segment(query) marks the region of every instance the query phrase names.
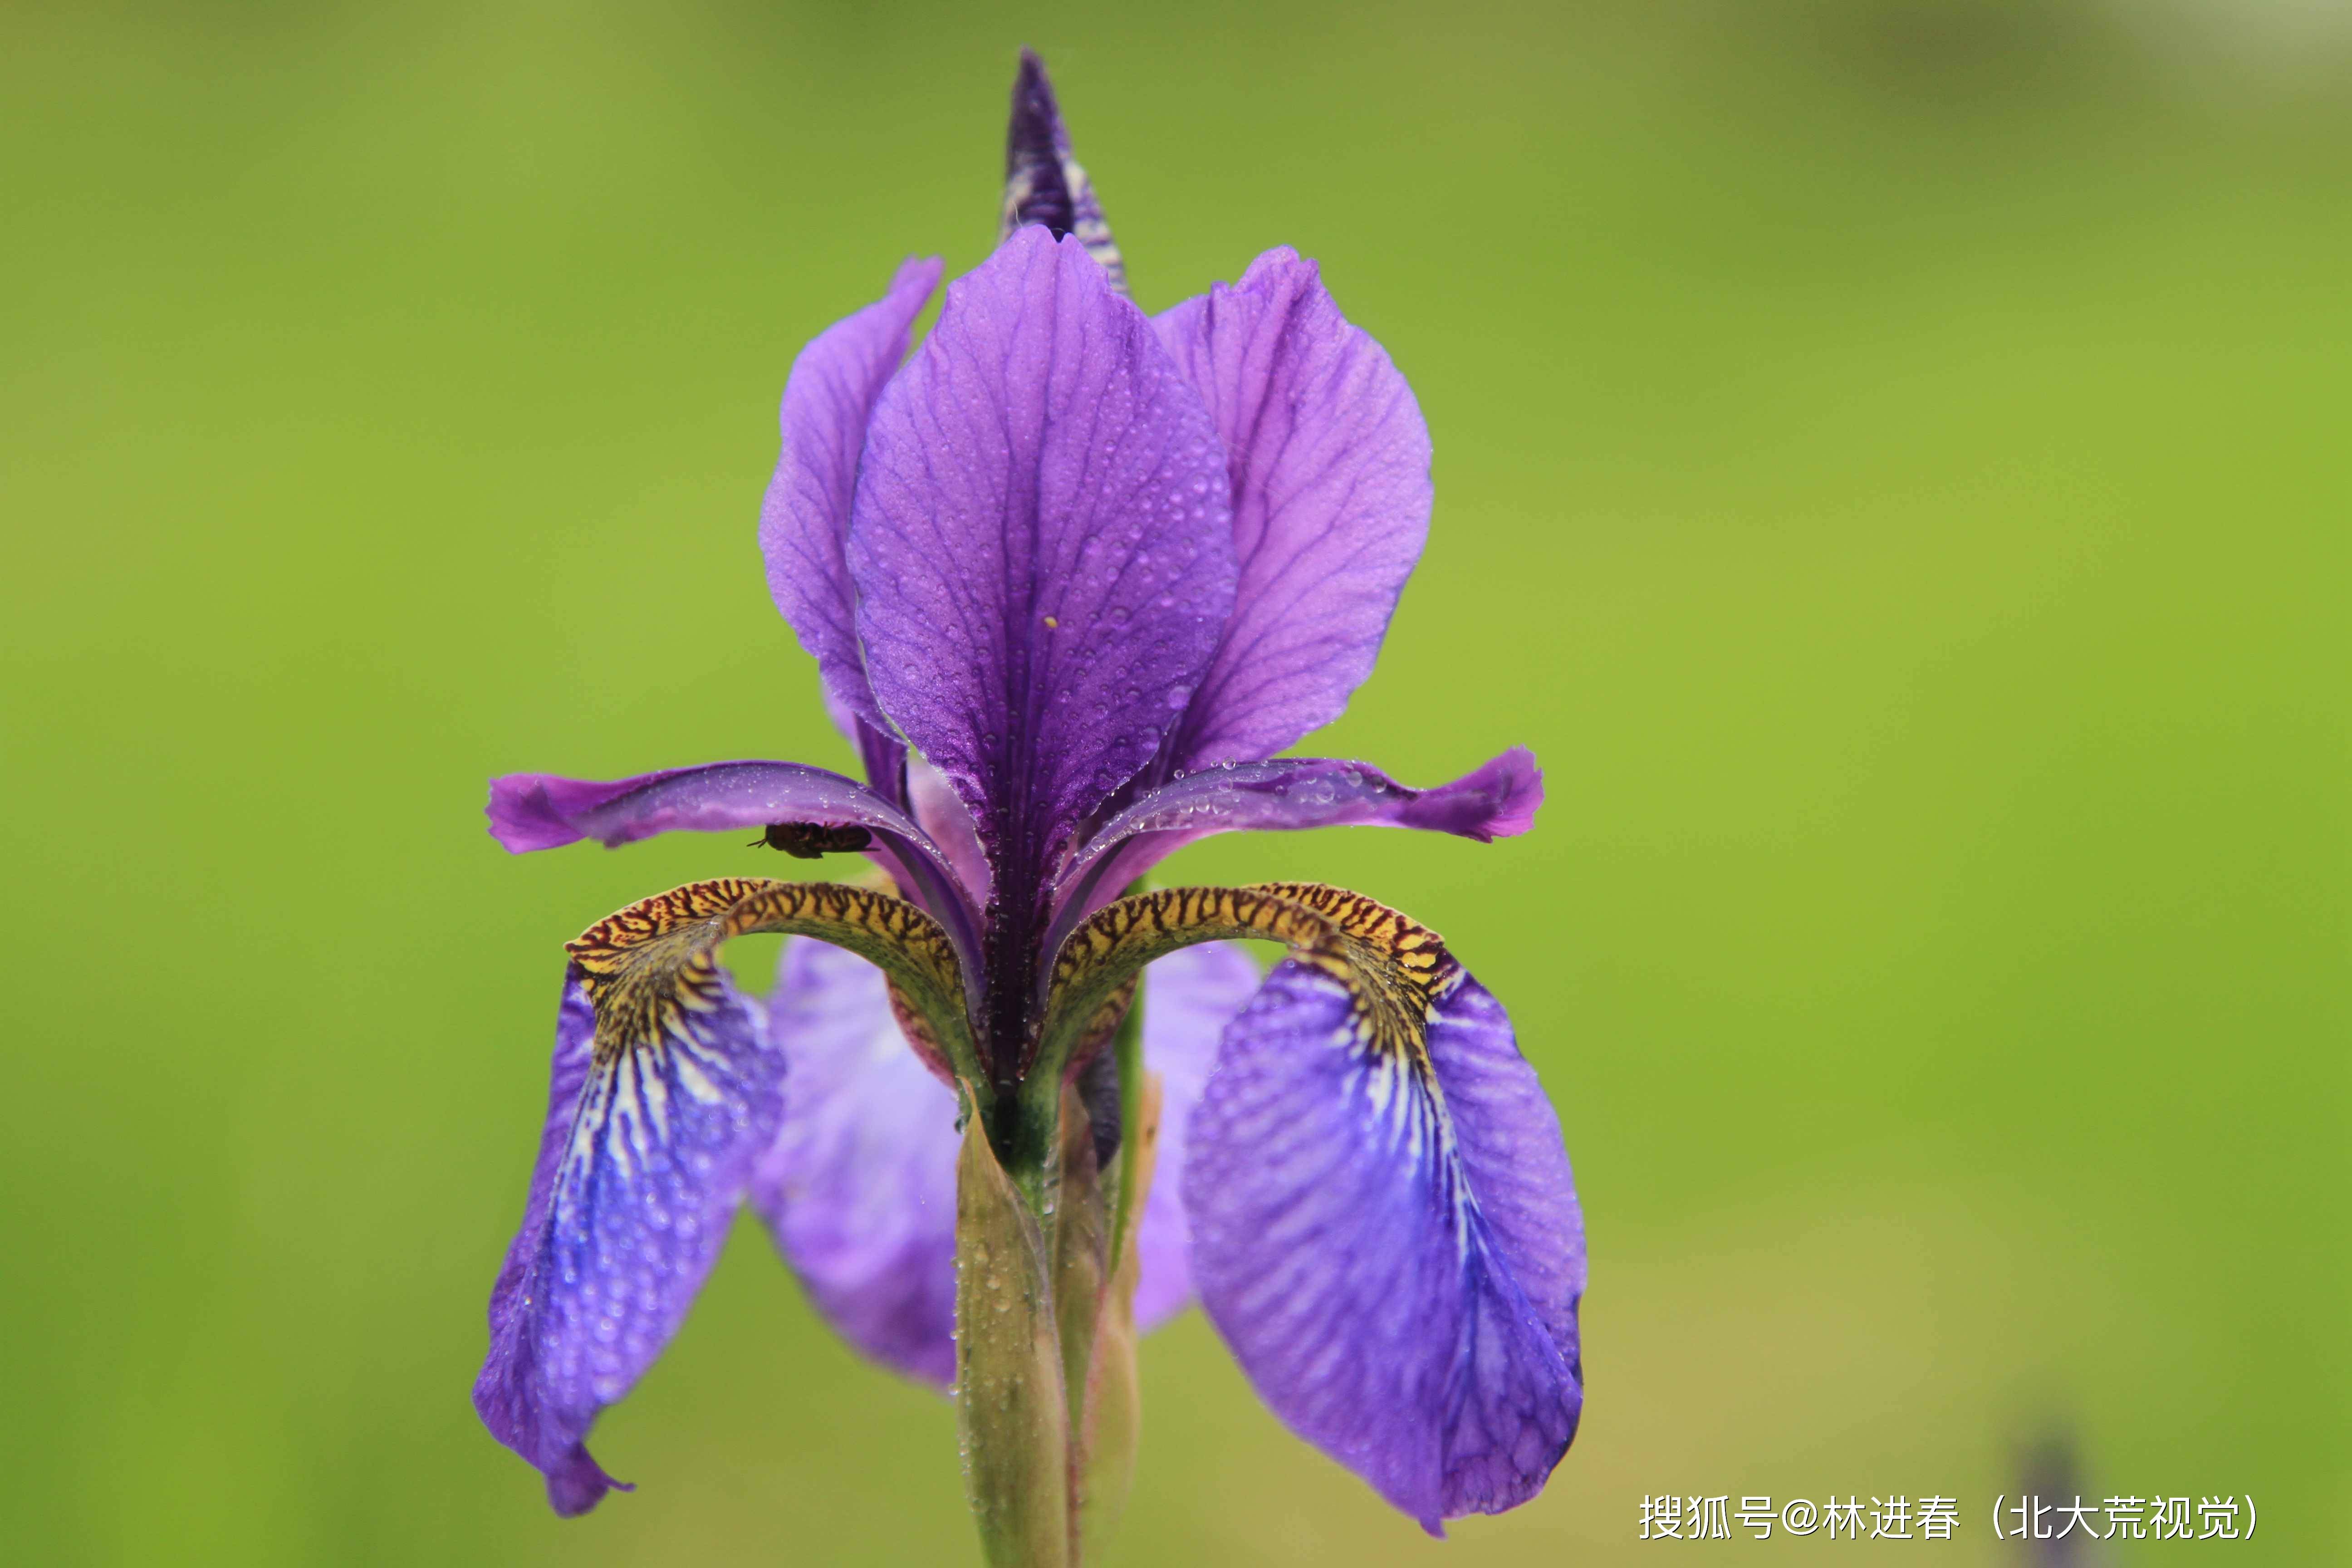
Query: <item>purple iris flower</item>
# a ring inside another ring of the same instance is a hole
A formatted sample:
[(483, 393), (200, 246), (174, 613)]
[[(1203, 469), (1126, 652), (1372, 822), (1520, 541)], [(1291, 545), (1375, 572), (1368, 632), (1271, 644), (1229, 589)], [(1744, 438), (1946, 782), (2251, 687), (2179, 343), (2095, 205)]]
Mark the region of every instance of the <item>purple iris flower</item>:
[[(1207, 834), (1370, 823), (1487, 839), (1527, 830), (1542, 794), (1533, 756), (1516, 747), (1448, 784), (1416, 790), (1360, 762), (1275, 755), (1338, 715), (1368, 673), (1428, 528), (1430, 441), (1411, 389), (1376, 342), (1340, 315), (1310, 261), (1277, 247), (1226, 285), (1149, 318), (1125, 298), (1122, 263), (1034, 55), (1015, 85), (1001, 245), (947, 290), (935, 327), (908, 353), (941, 264), (909, 259), (879, 299), (817, 336), (793, 364), (759, 536), (770, 585), (862, 761), (866, 782), (793, 762), (725, 761), (604, 783), (519, 773), (491, 784), (490, 831), (510, 851), (747, 827), (787, 855), (864, 854), (875, 869), (845, 884), (728, 876), (644, 900), (572, 942), (558, 1013), (549, 1109), (522, 1224), (495, 1287), (476, 1405), (493, 1434), (541, 1471), (558, 1513), (583, 1513), (614, 1486), (583, 1441), (674, 1334), (747, 1197), (825, 1316), (864, 1353), (939, 1386), (1025, 1388), (1078, 1477), (1118, 1443), (1119, 1355), (1196, 1295), (1259, 1393), (1286, 1423), (1423, 1525), (1527, 1501), (1565, 1453), (1580, 1413), (1581, 1220), (1558, 1122), (1500, 1005), (1424, 927), (1360, 895), (1314, 884), (1144, 890), (1147, 871)], [(765, 1003), (740, 994), (714, 957), (727, 937), (792, 931)], [(1045, 1351), (1012, 1373), (975, 1300), (1010, 1279)], [(1281, 942), (1288, 954), (1262, 978), (1239, 938)], [(966, 1422), (968, 1442), (1012, 1446), (981, 1415)]]

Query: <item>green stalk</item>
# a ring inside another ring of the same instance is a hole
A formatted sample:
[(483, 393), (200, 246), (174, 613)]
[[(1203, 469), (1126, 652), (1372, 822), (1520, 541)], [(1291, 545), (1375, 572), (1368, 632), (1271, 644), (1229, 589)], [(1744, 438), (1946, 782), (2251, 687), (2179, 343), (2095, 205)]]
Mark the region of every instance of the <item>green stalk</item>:
[(957, 1406), (966, 1489), (990, 1568), (1070, 1568), (1069, 1424), (1046, 1237), (1025, 1197), (1001, 1164), (981, 1118), (967, 1122), (958, 1169)]
[(1138, 986), (1133, 1003), (1110, 1041), (1118, 1069), (1122, 1134), (1118, 1152), (1118, 1168), (1113, 1190), (1113, 1211), (1109, 1253), (1112, 1258), (1123, 1258), (1139, 1182), (1140, 1161), (1147, 1141), (1139, 1135), (1145, 1096), (1145, 1068), (1142, 1053), (1144, 990)]
[(1098, 1297), (1088, 1340), (1083, 1400), (1074, 1402), (1080, 1447), (1072, 1466), (1079, 1542), (1086, 1558), (1097, 1556), (1117, 1527), (1130, 1492), (1140, 1434), (1140, 1394), (1133, 1303), (1140, 1269), (1136, 1229), (1154, 1174), (1160, 1102), (1159, 1080), (1148, 1073), (1142, 1059), (1141, 990), (1112, 1041), (1120, 1074), (1121, 1138), (1106, 1222), (1109, 1243), (1104, 1253), (1108, 1276)]

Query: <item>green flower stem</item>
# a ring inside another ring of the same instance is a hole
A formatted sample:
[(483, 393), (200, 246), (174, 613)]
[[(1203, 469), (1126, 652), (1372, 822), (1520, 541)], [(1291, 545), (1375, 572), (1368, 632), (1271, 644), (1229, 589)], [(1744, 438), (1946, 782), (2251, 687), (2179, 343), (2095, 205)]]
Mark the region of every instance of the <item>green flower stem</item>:
[(968, 1121), (958, 1164), (957, 1408), (966, 1489), (990, 1568), (1071, 1568), (1069, 1423), (1046, 1237), (1028, 1202), (1001, 1164), (981, 1119)]
[[(1122, 1512), (1130, 1488), (1140, 1417), (1132, 1305), (1139, 1268), (1134, 1232), (1156, 1142), (1158, 1099), (1141, 1062), (1139, 1013), (1131, 1010), (1108, 1045), (1121, 1068), (1121, 1154), (1108, 1171), (1097, 1165), (1094, 1126), (1078, 1095), (1064, 1087), (1050, 1109), (1034, 1090), (996, 1108), (1017, 1104), (1019, 1119), (1004, 1118), (1013, 1162), (1004, 1161), (978, 1115), (970, 1121), (959, 1169), (959, 1410), (971, 1500), (991, 1568), (1069, 1568), (1097, 1553)], [(1048, 1128), (1055, 1135), (1051, 1158), (1043, 1158)]]

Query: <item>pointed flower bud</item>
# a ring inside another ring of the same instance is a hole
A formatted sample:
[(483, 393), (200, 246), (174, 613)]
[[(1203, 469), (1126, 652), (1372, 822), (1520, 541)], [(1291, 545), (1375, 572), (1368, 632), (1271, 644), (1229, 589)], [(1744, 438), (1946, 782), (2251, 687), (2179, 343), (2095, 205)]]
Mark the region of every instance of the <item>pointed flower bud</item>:
[(1115, 289), (1127, 291), (1123, 260), (1083, 167), (1072, 157), (1068, 136), (1045, 65), (1034, 52), (1024, 48), (1013, 89), (1007, 138), (1004, 193), (999, 242), (1026, 224), (1045, 225), (1055, 239), (1074, 235), (1108, 275)]

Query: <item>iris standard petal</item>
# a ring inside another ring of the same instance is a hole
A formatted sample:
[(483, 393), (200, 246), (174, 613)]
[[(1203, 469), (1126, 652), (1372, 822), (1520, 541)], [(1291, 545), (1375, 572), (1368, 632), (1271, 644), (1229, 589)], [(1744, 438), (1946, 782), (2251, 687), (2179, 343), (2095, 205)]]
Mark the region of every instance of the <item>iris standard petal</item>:
[(950, 286), (939, 323), (877, 404), (859, 478), (847, 550), (868, 671), (884, 713), (956, 785), (998, 870), (1000, 901), (1008, 878), (1039, 886), (1046, 858), (1076, 823), (1150, 759), (1196, 688), (1233, 602), (1234, 562), (1223, 454), (1206, 413), (1139, 311), (1113, 290), (1082, 244), (1024, 227), (975, 271)]
[(908, 752), (898, 737), (879, 731), (872, 722), (842, 700), (829, 682), (820, 680), (821, 693), (827, 716), (856, 752), (870, 790), (892, 805), (910, 811), (907, 785)]
[(1159, 1175), (1150, 1188), (1138, 1237), (1141, 1268), (1134, 1305), (1135, 1322), (1147, 1332), (1180, 1312), (1193, 1299), (1190, 1226), (1179, 1191), (1191, 1117), (1214, 1061), (1221, 1035), (1261, 984), (1261, 972), (1237, 943), (1212, 942), (1173, 952), (1145, 970), (1142, 994), (1145, 1068), (1161, 1077), (1162, 1093), (1157, 1162)]
[(843, 553), (860, 455), (876, 398), (906, 355), (911, 324), (930, 298), (943, 269), (938, 258), (904, 262), (883, 298), (827, 329), (801, 351), (790, 373), (781, 408), (782, 448), (778, 465), (763, 500), (759, 535), (772, 595), (805, 651), (816, 659), (828, 689), (886, 740), (887, 736), (867, 684), (854, 623), (855, 594)]
[(1371, 668), (1400, 594), (1424, 545), (1432, 502), (1430, 437), (1412, 391), (1379, 343), (1343, 317), (1322, 285), (1316, 266), (1285, 247), (1260, 256), (1235, 287), (1222, 285), (1157, 317), (1156, 330), (1211, 409), (1228, 455), (1240, 574), (1234, 612), (1166, 757), (1175, 769), (1270, 756), (1337, 717)]
[(971, 814), (945, 776), (919, 756), (908, 756), (906, 763), (908, 810), (939, 847), (976, 908), (985, 908), (992, 882), (984, 849), (979, 841)]
[(978, 904), (961, 889), (950, 862), (916, 822), (869, 789), (830, 771), (783, 762), (740, 761), (667, 770), (614, 781), (588, 781), (536, 773), (506, 775), (493, 780), (487, 811), (492, 834), (509, 852), (523, 853), (592, 839), (612, 847), (677, 830), (720, 831), (785, 823), (865, 829), (873, 837), (879, 858), (910, 898), (939, 918), (966, 953), (973, 952)]
[(1542, 800), (1542, 775), (1531, 751), (1515, 746), (1457, 780), (1424, 790), (1402, 785), (1365, 763), (1330, 759), (1279, 759), (1203, 769), (1146, 792), (1097, 829), (1055, 879), (1055, 899), (1067, 923), (1084, 915), (1110, 890), (1122, 889), (1175, 850), (1202, 837), (1235, 830), (1294, 830), (1350, 825), (1387, 826), (1447, 833), (1486, 842), (1527, 832)]
[(1447, 1517), (1504, 1510), (1533, 1498), (1570, 1445), (1582, 1405), (1576, 1313), (1584, 1279), (1581, 1222), (1556, 1119), (1494, 998), (1462, 973), (1432, 1007), (1425, 1058), (1385, 1051), (1364, 1038), (1359, 996), (1326, 969), (1286, 960), (1233, 1026), (1193, 1121), (1182, 1186), (1194, 1229), (1193, 1265), (1204, 1307), (1262, 1396), (1286, 1422), (1436, 1534)]
[(902, 1373), (944, 1389), (954, 1381), (956, 1163), (959, 1146), (957, 1096), (923, 1066), (899, 1030), (880, 970), (854, 955), (809, 938), (786, 942), (768, 1012), (770, 1032), (788, 1063), (791, 1087), (779, 1132), (753, 1174), (751, 1198), (819, 1310), (858, 1351)]
[(581, 969), (568, 973), (559, 1012), (548, 1114), (522, 1224), (490, 1297), (490, 1349), (474, 1391), (476, 1408), (493, 1435), (544, 1473), (551, 1505), (566, 1517), (590, 1510), (614, 1483), (589, 1455), (583, 1442), (598, 1414), (627, 1392), (674, 1334), (714, 1261), (759, 1153), (772, 1143), (781, 1114), (782, 1065), (754, 1009), (719, 976), (699, 991), (697, 1006), (674, 1011), (658, 1033), (631, 1045), (600, 1047)]

